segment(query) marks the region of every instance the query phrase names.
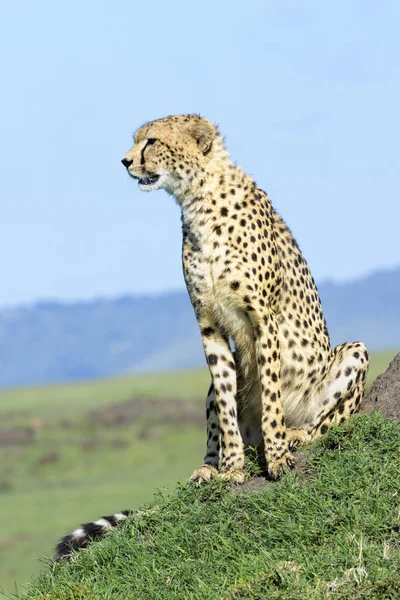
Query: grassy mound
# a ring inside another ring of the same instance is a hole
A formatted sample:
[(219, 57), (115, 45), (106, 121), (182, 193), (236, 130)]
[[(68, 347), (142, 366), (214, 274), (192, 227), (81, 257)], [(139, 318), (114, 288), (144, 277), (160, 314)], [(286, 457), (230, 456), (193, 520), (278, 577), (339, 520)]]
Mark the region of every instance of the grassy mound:
[(307, 449), (308, 469), (301, 474), (292, 473), (259, 491), (239, 493), (228, 484), (217, 482), (197, 488), (182, 486), (172, 493), (158, 495), (154, 508), (139, 512), (110, 537), (77, 554), (72, 564), (50, 564), (26, 591), (19, 593), (18, 598), (49, 600), (116, 600), (166, 600), (170, 599), (201, 600), (311, 599), (328, 598), (352, 599), (367, 598), (391, 599), (400, 598), (400, 426), (375, 413), (367, 416), (355, 416)]

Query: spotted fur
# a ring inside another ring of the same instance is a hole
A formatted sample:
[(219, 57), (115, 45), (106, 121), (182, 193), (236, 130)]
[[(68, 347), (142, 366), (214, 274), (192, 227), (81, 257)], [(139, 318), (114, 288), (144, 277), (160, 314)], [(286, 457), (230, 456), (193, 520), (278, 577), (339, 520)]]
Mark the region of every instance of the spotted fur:
[(200, 482), (216, 476), (240, 482), (244, 481), (244, 447), (263, 443), (270, 478), (275, 479), (293, 462), (290, 446), (317, 438), (337, 422), (343, 422), (360, 404), (369, 363), (367, 350), (362, 342), (348, 343), (332, 349), (316, 285), (305, 260), (287, 225), (273, 207), (266, 193), (230, 159), (218, 129), (208, 120), (196, 115), (168, 116), (145, 125), (136, 132), (133, 146), (122, 161), (131, 176), (137, 179), (142, 190), (164, 189), (175, 197), (181, 208), (183, 240), (183, 268), (186, 283), (200, 329), (205, 353), (212, 379), (212, 386), (206, 400), (207, 424), (207, 449), (204, 465), (193, 473), (191, 482)]

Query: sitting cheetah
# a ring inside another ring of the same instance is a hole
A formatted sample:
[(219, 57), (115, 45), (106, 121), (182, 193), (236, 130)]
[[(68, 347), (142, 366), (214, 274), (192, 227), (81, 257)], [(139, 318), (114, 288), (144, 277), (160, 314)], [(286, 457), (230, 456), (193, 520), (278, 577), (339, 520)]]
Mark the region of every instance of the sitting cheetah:
[(244, 446), (263, 444), (269, 475), (274, 480), (292, 463), (291, 446), (317, 438), (335, 423), (344, 421), (360, 404), (369, 362), (367, 350), (362, 342), (344, 344), (332, 349), (315, 282), (292, 234), (263, 191), (230, 158), (218, 129), (208, 120), (196, 115), (171, 116), (146, 124), (137, 131), (132, 148), (121, 161), (129, 174), (138, 181), (140, 190), (150, 191), (162, 188), (175, 197), (182, 210), (183, 266), (185, 280), (199, 326), (212, 381), (206, 403), (207, 425), (207, 448), (204, 465), (193, 473), (190, 480), (199, 483), (216, 476), (240, 482), (244, 481)]
[[(243, 483), (245, 475), (245, 446), (263, 446), (270, 478), (275, 479), (293, 463), (290, 447), (318, 438), (335, 423), (344, 421), (360, 404), (369, 363), (368, 351), (361, 342), (343, 344), (332, 349), (316, 286), (307, 265), (288, 227), (272, 206), (268, 196), (230, 159), (218, 129), (209, 121), (196, 115), (171, 116), (146, 124), (137, 131), (132, 148), (121, 161), (143, 191), (163, 189), (176, 198), (182, 212), (184, 276), (200, 329), (212, 381), (206, 402), (207, 428), (207, 446), (204, 464), (192, 474), (190, 481), (198, 484), (216, 477)], [(74, 549), (87, 545), (89, 538), (102, 537), (126, 517), (127, 511), (84, 525), (63, 539), (57, 547), (55, 558), (67, 557)]]

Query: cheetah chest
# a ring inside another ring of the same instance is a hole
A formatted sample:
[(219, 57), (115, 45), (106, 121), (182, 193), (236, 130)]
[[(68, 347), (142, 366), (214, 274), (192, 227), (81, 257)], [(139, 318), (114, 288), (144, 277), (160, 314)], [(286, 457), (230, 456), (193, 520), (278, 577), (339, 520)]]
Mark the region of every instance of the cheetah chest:
[(251, 325), (243, 306), (243, 302), (237, 288), (242, 277), (242, 264), (238, 257), (227, 248), (215, 247), (211, 244), (195, 251), (187, 249), (183, 256), (184, 271), (186, 283), (194, 306), (198, 303), (205, 309), (233, 340), (245, 337), (253, 337)]

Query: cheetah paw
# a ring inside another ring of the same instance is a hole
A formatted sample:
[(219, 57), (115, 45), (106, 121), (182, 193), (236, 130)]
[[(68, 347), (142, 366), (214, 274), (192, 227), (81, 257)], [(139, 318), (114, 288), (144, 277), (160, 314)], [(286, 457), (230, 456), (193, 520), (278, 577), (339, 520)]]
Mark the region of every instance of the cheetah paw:
[(287, 429), (286, 434), (286, 439), (288, 443), (290, 450), (298, 446), (305, 445), (311, 442), (311, 436), (304, 430), (294, 427)]
[(199, 486), (204, 482), (208, 482), (213, 478), (217, 478), (218, 474), (217, 468), (211, 465), (206, 464), (199, 468), (195, 470), (189, 479), (189, 483), (195, 484)]
[(284, 455), (279, 458), (273, 459), (268, 462), (268, 473), (269, 477), (273, 480), (279, 479), (281, 475), (290, 470), (293, 469), (295, 463), (294, 458), (288, 451)]
[(237, 484), (243, 484), (245, 480), (245, 471), (242, 469), (238, 468), (236, 469), (232, 469), (228, 471), (226, 471), (222, 470), (218, 475), (219, 478), (226, 481), (231, 481)]

